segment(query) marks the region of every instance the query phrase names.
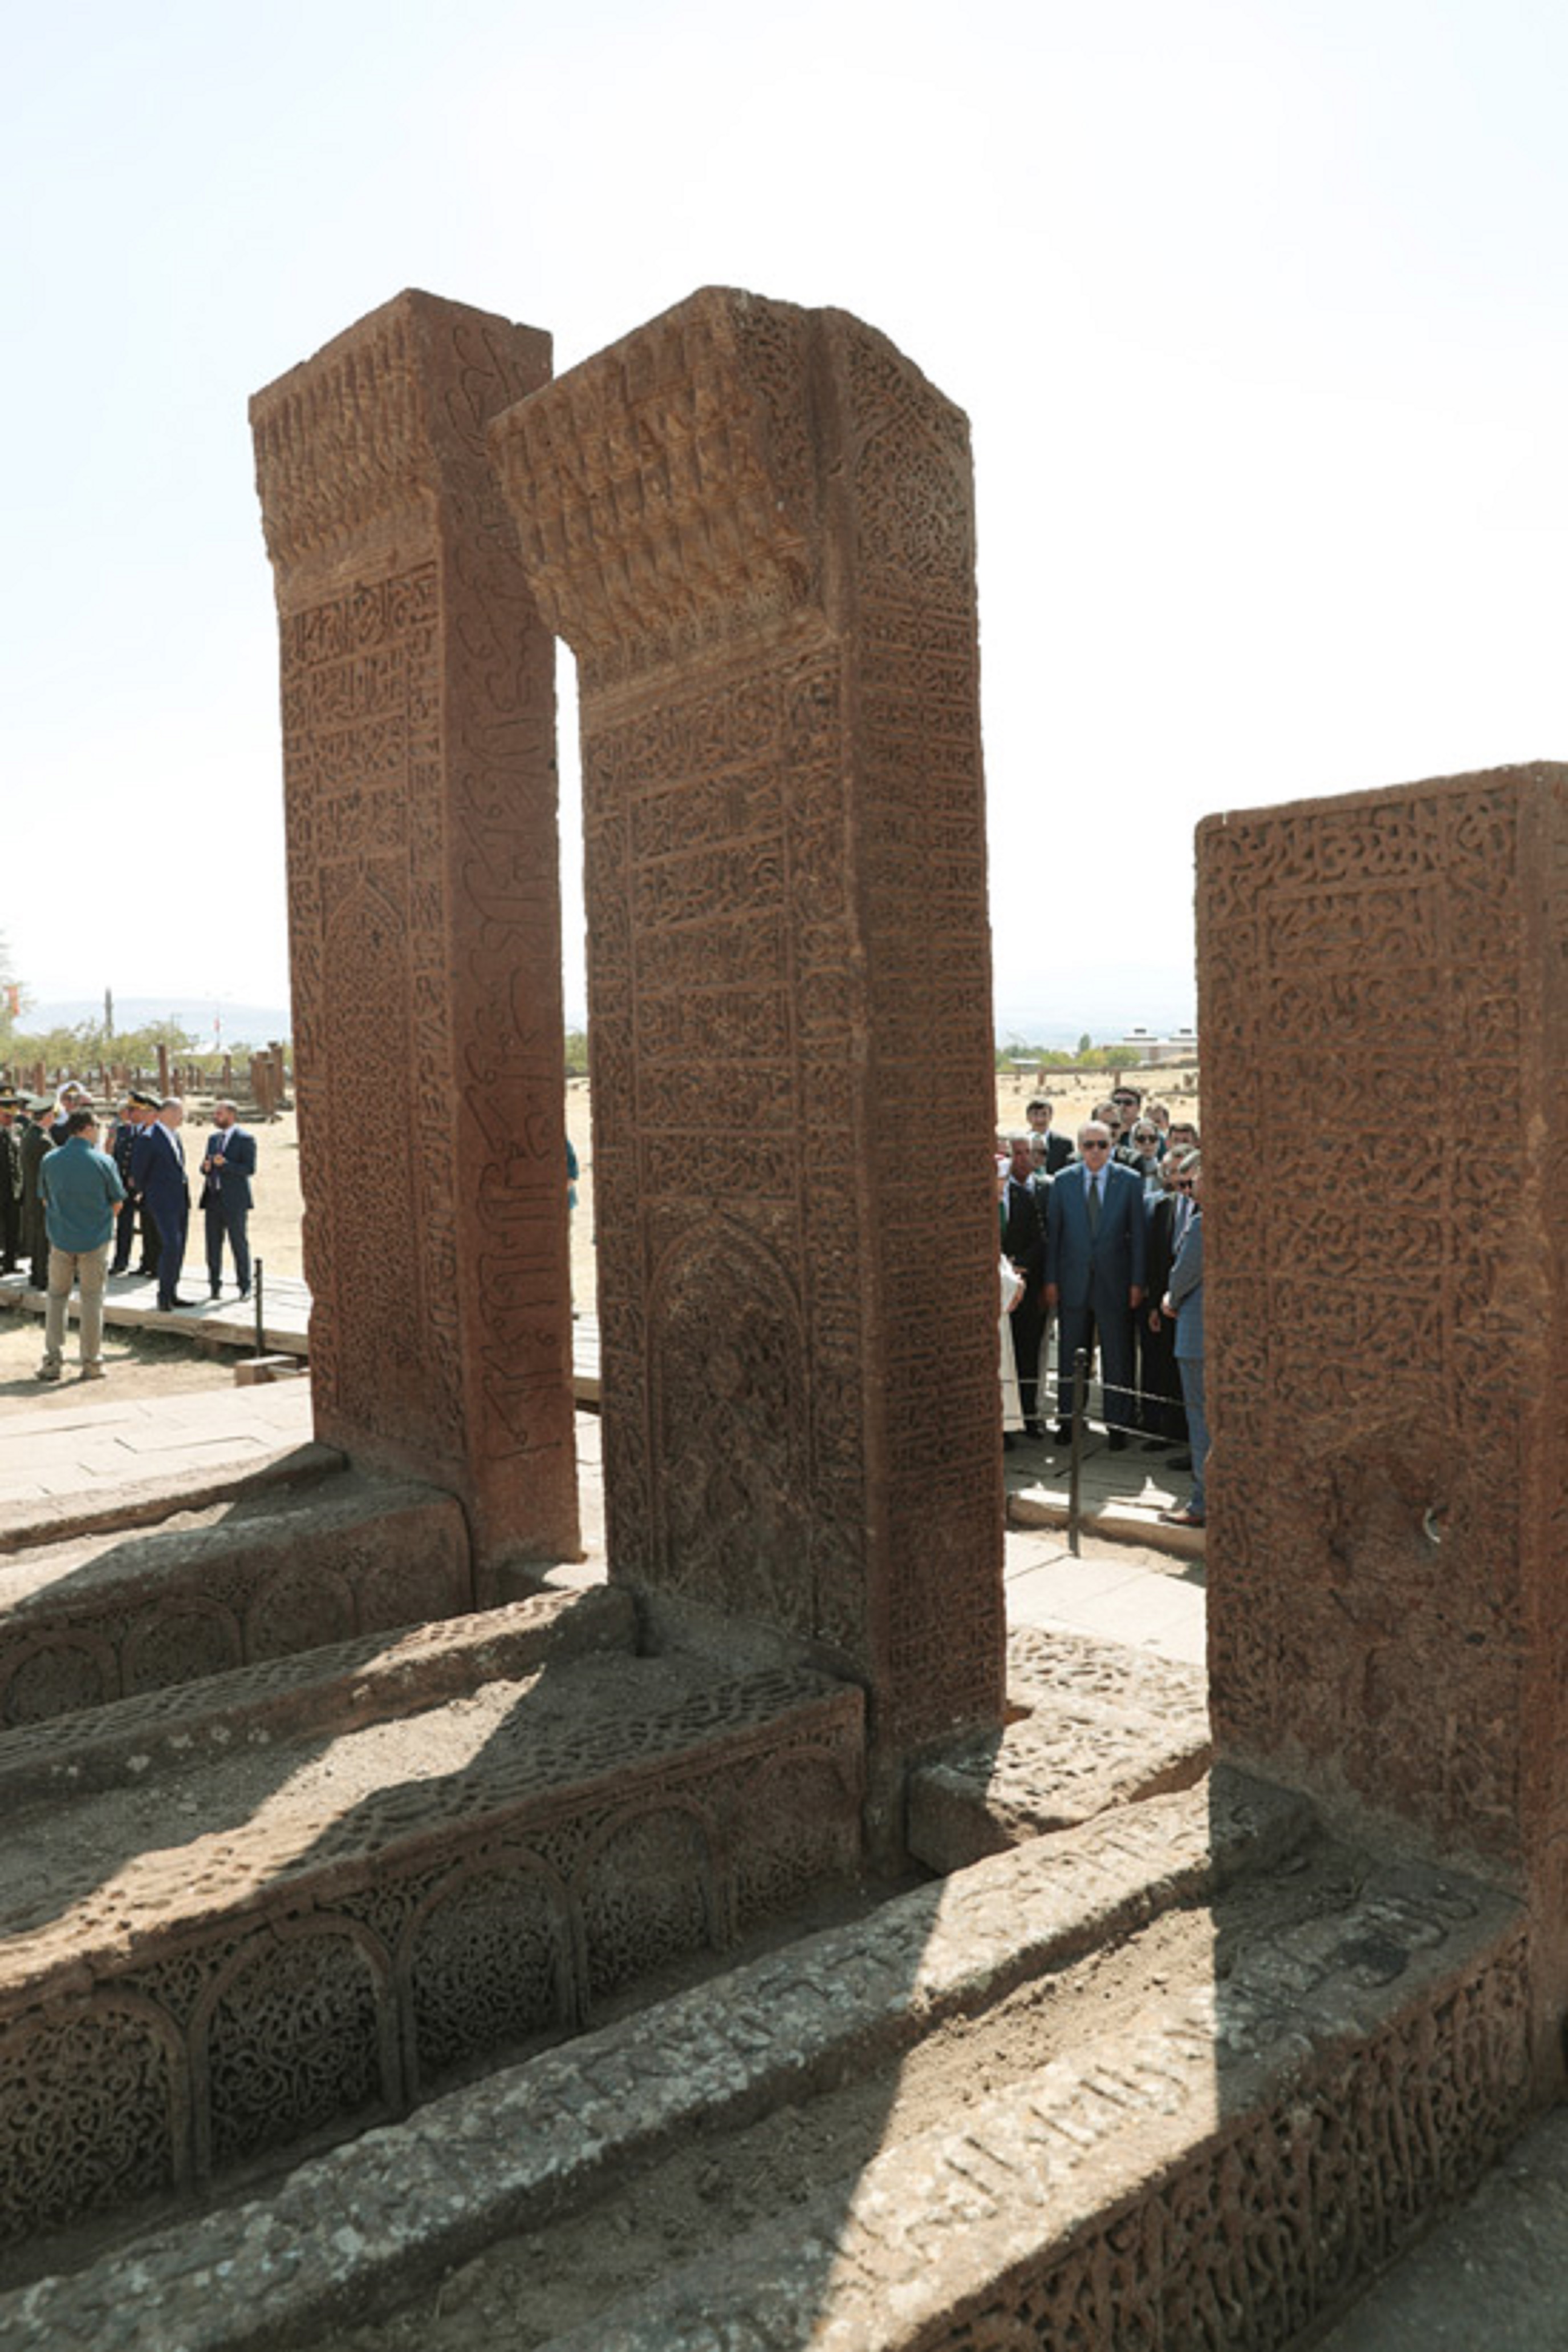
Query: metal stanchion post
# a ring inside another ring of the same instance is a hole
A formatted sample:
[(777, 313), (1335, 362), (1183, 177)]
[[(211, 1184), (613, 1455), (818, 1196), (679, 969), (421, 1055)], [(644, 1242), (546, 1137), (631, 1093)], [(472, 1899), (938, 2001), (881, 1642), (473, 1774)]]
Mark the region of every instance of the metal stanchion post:
[(263, 1261), (258, 1257), (254, 1261), (253, 1271), (255, 1312), (255, 1354), (258, 1360), (265, 1352), (263, 1294), (264, 1274)]
[(1068, 1547), (1072, 1557), (1079, 1558), (1080, 1550), (1080, 1486), (1084, 1419), (1087, 1400), (1088, 1354), (1084, 1349), (1075, 1351), (1073, 1373), (1073, 1404), (1069, 1475), (1068, 1522)]

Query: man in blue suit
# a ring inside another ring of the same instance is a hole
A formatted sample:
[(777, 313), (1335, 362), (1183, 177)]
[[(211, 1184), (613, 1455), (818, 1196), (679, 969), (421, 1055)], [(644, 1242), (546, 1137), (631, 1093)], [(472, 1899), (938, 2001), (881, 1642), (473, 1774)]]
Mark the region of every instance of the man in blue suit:
[(211, 1298), (219, 1297), (224, 1243), (226, 1234), (232, 1249), (240, 1298), (250, 1296), (251, 1268), (247, 1223), (252, 1202), (251, 1181), (257, 1166), (257, 1147), (253, 1137), (237, 1125), (237, 1108), (233, 1102), (220, 1099), (214, 1107), (214, 1129), (201, 1170), (205, 1183), (200, 1201), (205, 1212), (206, 1255)]
[(163, 1103), (159, 1118), (142, 1130), (133, 1148), (131, 1167), (132, 1181), (156, 1226), (159, 1241), (157, 1307), (166, 1312), (194, 1304), (176, 1296), (186, 1242), (189, 1213), (189, 1193), (184, 1170), (184, 1153), (178, 1131), (184, 1117), (184, 1104), (172, 1097)]
[(1074, 1356), (1079, 1349), (1091, 1350), (1098, 1331), (1104, 1409), (1111, 1451), (1124, 1447), (1135, 1416), (1131, 1318), (1144, 1297), (1146, 1237), (1142, 1179), (1131, 1169), (1111, 1160), (1112, 1133), (1104, 1122), (1089, 1121), (1078, 1130), (1079, 1162), (1059, 1171), (1047, 1196), (1046, 1303), (1058, 1314), (1058, 1443), (1070, 1439)]

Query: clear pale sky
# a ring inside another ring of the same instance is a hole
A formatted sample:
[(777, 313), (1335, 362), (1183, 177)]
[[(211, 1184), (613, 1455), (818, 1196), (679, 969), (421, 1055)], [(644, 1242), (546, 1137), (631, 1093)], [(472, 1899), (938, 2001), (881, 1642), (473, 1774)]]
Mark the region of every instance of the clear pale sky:
[[(890, 335), (972, 416), (977, 465), (984, 704), (998, 1026), (1192, 1017), (1192, 826), (1205, 811), (1568, 753), (1563, 642), (1568, 618), (1568, 10), (1515, 0), (1124, 0), (1119, 7), (807, 0), (787, 10), (489, 0), (275, 0), (268, 8), (62, 4), (9, 23), (4, 104), (5, 557), (0, 635), (5, 787), (0, 930), (34, 995), (287, 1000), (275, 621), (253, 488), (247, 395), (406, 284), (550, 328), (563, 368), (709, 281), (854, 310)], [(584, 1004), (576, 841), (568, 841), (568, 1003)]]

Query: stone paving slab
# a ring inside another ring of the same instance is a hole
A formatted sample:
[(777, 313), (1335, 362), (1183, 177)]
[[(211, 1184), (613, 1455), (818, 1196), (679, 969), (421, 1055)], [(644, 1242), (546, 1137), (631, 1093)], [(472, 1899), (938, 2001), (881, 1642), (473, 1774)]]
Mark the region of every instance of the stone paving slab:
[(1212, 1752), (1204, 1676), (1191, 1666), (1087, 1637), (1024, 1627), (1010, 1632), (1007, 1654), (1008, 1707), (1029, 1711), (998, 1733), (959, 1742), (912, 1771), (909, 1783), (907, 1838), (910, 1853), (931, 1868), (946, 1872), (1117, 1806), (1192, 1784), (1206, 1771)]
[(376, 1633), (148, 1694), (0, 1734), (0, 1796), (15, 1825), (29, 1803), (115, 1788), (137, 1788), (167, 1774), (187, 1775), (194, 1764), (224, 1763), (237, 1751), (266, 1749), (289, 1738), (329, 1736), (413, 1712), (495, 1678), (514, 1680), (553, 1660), (635, 1646), (636, 1617), (629, 1595), (604, 1587), (583, 1594), (541, 1594), (489, 1612), (446, 1618), (392, 1633)]
[(507, 2229), (536, 2226), (701, 2132), (740, 2124), (895, 2059), (945, 2019), (977, 2016), (1043, 1971), (1123, 1937), (1164, 1909), (1200, 1899), (1247, 1870), (1275, 1867), (1310, 1832), (1310, 1809), (1284, 1793), (1224, 1772), (1205, 1785), (1033, 1843), (882, 1906), (871, 1918), (824, 1932), (428, 2105), (404, 2125), (372, 2132), (301, 2166), (269, 2196), (148, 2233), (76, 2276), (48, 2279), (0, 2298), (0, 2352), (55, 2352), (62, 2344), (92, 2344), (95, 2352), (266, 2352), (305, 2344), (330, 2320), (362, 2320), (391, 2307), (409, 2284), (469, 2257)]
[[(1204, 1558), (1205, 1529), (1168, 1524), (1163, 1514), (1184, 1500), (1191, 1479), (1161, 1471), (1157, 1455), (1152, 1468), (1130, 1454), (1110, 1455), (1101, 1449), (1087, 1458), (1080, 1484), (1080, 1523), (1083, 1533), (1105, 1541), (1147, 1546), (1184, 1557)], [(1037, 1473), (1014, 1467), (1010, 1458), (1005, 1484), (1007, 1524), (1014, 1527), (1065, 1530), (1070, 1524), (1070, 1495), (1065, 1465), (1047, 1465)]]
[(37, 1408), (0, 1421), (0, 1507), (5, 1518), (0, 1550), (125, 1517), (158, 1516), (152, 1487), (177, 1499), (182, 1491), (227, 1470), (231, 1476), (276, 1473), (279, 1454), (310, 1446), (316, 1459), (341, 1465), (342, 1454), (315, 1449), (309, 1381), (270, 1388), (216, 1388), (175, 1398), (117, 1403), (111, 1399), (74, 1409), (63, 1432), (57, 1428), (58, 1408)]
[(1009, 1625), (1090, 1635), (1203, 1668), (1206, 1660), (1205, 1572), (1201, 1561), (1176, 1563), (1151, 1547), (1109, 1546), (1087, 1538), (1080, 1557), (1073, 1557), (1062, 1532), (1008, 1528), (1005, 1539), (1005, 1594)]
[(962, 2128), (913, 2135), (847, 2181), (550, 2341), (550, 2352), (953, 2352), (980, 2344), (1227, 2346), (1243, 2352), (1285, 2348), (1409, 2236), (1425, 2204), (1472, 2182), (1518, 2126), (1527, 2074), (1522, 1921), (1506, 1898), (1407, 1869), (1398, 1898), (1371, 1894), (1328, 1920), (1288, 1922), (1237, 1952), (1225, 1980), (1148, 2000), (1137, 2019), (966, 2111)]

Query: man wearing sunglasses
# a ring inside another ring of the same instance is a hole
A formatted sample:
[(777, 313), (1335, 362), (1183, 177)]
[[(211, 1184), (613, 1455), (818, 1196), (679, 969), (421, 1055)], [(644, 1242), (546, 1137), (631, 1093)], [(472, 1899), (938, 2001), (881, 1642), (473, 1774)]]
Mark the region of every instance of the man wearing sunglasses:
[(1091, 1120), (1079, 1129), (1079, 1161), (1059, 1173), (1047, 1198), (1046, 1305), (1058, 1314), (1058, 1444), (1070, 1440), (1074, 1357), (1079, 1349), (1091, 1351), (1098, 1333), (1109, 1449), (1121, 1451), (1134, 1423), (1131, 1320), (1144, 1296), (1146, 1238), (1142, 1180), (1111, 1159), (1112, 1138), (1107, 1123)]

